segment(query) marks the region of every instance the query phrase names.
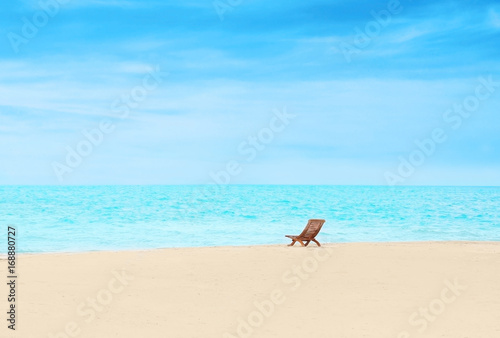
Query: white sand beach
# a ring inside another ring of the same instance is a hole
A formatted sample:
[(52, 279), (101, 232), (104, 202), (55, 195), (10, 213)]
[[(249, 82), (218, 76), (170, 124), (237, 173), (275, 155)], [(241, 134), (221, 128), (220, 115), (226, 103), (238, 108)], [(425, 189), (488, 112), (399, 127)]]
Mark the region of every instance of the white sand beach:
[[(348, 338), (355, 337), (388, 338), (429, 337), (452, 338), (500, 337), (500, 242), (419, 242), (415, 243), (370, 243), (324, 244), (322, 248), (279, 245), (267, 246), (186, 248), (139, 251), (20, 255), (18, 259), (18, 292), (16, 332), (8, 330), (5, 319), (0, 330), (0, 337), (32, 338), (61, 337), (171, 337), (175, 338), (282, 337)], [(0, 285), (3, 300), (9, 292), (6, 283)], [(4, 299), (1, 310), (6, 318), (7, 305)], [(2, 259), (2, 266), (6, 267), (6, 260)]]

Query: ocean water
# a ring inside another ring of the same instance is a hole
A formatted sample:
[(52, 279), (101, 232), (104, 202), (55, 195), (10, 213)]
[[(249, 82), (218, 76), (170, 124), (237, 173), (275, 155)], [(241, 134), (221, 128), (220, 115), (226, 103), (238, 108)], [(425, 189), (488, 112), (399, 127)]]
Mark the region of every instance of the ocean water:
[(500, 241), (500, 187), (415, 187), (341, 186), (229, 185), (220, 186), (0, 186), (0, 224), (1, 253), (6, 253), (7, 225), (14, 225), (17, 229), (17, 251), (27, 253), (141, 249), (171, 247), (268, 244), (289, 244), (286, 234), (299, 234), (309, 218), (323, 218), (327, 221), (317, 238), (321, 242), (352, 242), (451, 240)]

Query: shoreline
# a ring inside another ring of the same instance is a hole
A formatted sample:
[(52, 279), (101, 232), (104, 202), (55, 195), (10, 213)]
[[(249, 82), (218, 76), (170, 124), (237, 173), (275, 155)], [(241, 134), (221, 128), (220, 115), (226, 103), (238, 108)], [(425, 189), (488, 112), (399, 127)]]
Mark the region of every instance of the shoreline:
[[(39, 252), (16, 252), (17, 256), (52, 255), (68, 255), (75, 254), (108, 253), (133, 252), (143, 252), (167, 250), (189, 249), (212, 248), (241, 248), (264, 247), (288, 247), (288, 242), (281, 244), (260, 244), (238, 245), (203, 246), (170, 247), (151, 248), (131, 249), (108, 249), (100, 250), (78, 251), (61, 251)], [(475, 244), (500, 245), (500, 241), (484, 240), (473, 241), (467, 240), (433, 240), (431, 241), (426, 240), (422, 241), (399, 241), (361, 242), (321, 242), (321, 246), (342, 245), (354, 245), (358, 244), (371, 245), (387, 245), (410, 244), (427, 243), (440, 244), (438, 243), (467, 244), (471, 245)], [(318, 247), (312, 242), (308, 247), (304, 247), (304, 249), (309, 249), (312, 247)], [(0, 260), (4, 260), (7, 255), (5, 254), (0, 254)], [(291, 248), (300, 247), (301, 244), (297, 243)]]

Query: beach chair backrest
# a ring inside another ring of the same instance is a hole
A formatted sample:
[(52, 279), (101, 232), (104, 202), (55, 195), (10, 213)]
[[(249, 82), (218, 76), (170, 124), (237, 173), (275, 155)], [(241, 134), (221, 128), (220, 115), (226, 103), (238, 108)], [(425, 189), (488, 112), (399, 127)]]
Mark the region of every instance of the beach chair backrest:
[(306, 239), (310, 239), (315, 237), (320, 231), (325, 221), (324, 219), (310, 219), (307, 224), (302, 233), (299, 237), (305, 238)]

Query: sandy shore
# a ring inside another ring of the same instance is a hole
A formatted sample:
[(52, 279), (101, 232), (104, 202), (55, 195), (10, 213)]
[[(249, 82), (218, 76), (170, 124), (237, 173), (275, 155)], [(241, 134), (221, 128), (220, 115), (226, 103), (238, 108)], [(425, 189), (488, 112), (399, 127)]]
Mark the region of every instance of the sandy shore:
[[(484, 242), (422, 242), (418, 243), (373, 243), (327, 244), (322, 248), (273, 246), (164, 249), (153, 251), (26, 255), (19, 256), (18, 269), (16, 332), (8, 331), (5, 319), (0, 330), (0, 337), (87, 337), (91, 338), (118, 337), (215, 337), (312, 337), (319, 338), (366, 337), (379, 338), (440, 337), (459, 338), (500, 337), (500, 243)], [(8, 311), (6, 282), (0, 285), (2, 314)], [(6, 260), (1, 260), (2, 270), (6, 271)]]

